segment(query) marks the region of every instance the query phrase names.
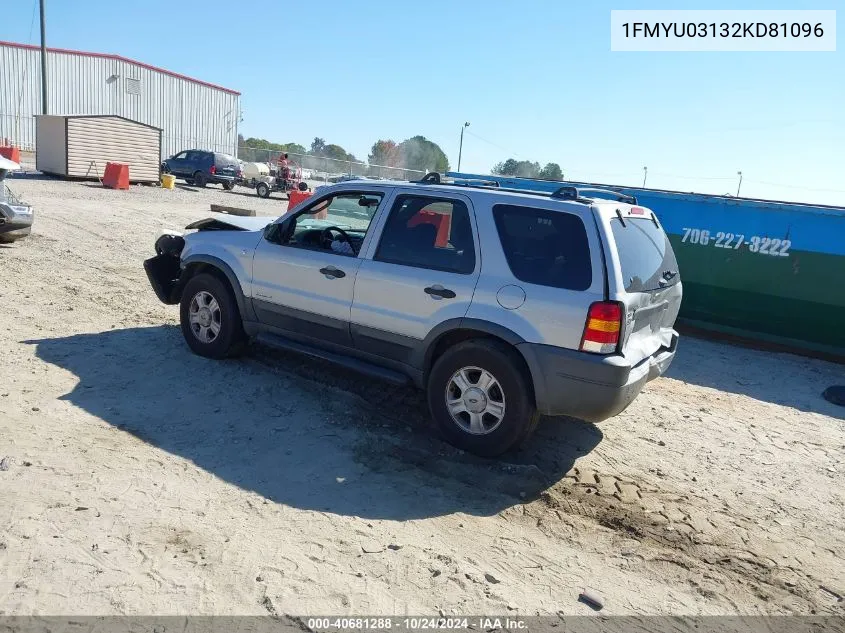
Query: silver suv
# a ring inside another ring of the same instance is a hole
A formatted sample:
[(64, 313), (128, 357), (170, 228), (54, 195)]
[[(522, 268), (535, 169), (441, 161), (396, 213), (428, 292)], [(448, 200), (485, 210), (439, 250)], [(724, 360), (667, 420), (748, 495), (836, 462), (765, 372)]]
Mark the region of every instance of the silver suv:
[(151, 285), (164, 304), (180, 304), (182, 333), (193, 352), (218, 359), (240, 351), (251, 336), (263, 344), (325, 358), (392, 382), (411, 382), (426, 390), (430, 412), (444, 436), (456, 446), (487, 457), (499, 454), (521, 443), (536, 426), (539, 415), (567, 415), (598, 422), (624, 410), (648, 381), (664, 373), (674, 357), (679, 334), (673, 329), (683, 292), (672, 246), (653, 212), (636, 204), (636, 200), (615, 192), (561, 187), (554, 195), (503, 189), (484, 184), (444, 182), (434, 173), (418, 182), (354, 181), (326, 187), (277, 219), (218, 215), (187, 226), (198, 231), (185, 236), (163, 235), (156, 243), (157, 255), (144, 263)]

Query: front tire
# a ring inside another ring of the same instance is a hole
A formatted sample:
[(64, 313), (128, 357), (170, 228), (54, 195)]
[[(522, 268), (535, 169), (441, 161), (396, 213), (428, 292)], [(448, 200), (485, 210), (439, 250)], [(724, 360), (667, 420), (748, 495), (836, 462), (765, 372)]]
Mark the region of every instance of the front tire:
[(246, 340), (241, 318), (233, 292), (228, 284), (212, 274), (200, 273), (190, 279), (183, 290), (180, 308), (180, 319), (183, 335), (188, 345), (194, 353), (208, 358), (221, 359), (234, 355), (241, 351)]
[(207, 185), (207, 179), (204, 173), (198, 171), (194, 175), (193, 179), (195, 186), (203, 188)]
[(523, 368), (523, 361), (516, 351), (500, 342), (482, 339), (473, 339), (454, 346), (436, 360), (428, 377), (427, 394), (431, 414), (444, 437), (456, 447), (484, 457), (494, 457), (514, 448), (528, 437), (536, 426), (538, 417), (529, 378)]

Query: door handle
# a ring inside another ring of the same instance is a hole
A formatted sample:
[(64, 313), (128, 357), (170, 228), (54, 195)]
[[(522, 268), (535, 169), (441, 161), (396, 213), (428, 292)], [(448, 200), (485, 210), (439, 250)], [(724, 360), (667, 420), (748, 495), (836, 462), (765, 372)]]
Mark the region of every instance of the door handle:
[(426, 293), (437, 299), (447, 298), (450, 299), (456, 297), (456, 293), (453, 291), (445, 288), (438, 284), (436, 285), (427, 287), (423, 290)]
[(346, 276), (345, 272), (333, 266), (320, 268), (319, 272), (326, 276), (328, 278), (342, 278)]

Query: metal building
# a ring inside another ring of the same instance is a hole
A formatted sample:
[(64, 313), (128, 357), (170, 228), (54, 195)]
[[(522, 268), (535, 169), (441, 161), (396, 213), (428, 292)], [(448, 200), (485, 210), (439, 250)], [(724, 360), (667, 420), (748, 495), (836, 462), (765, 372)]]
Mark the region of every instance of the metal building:
[[(162, 129), (161, 146), (162, 158), (185, 149), (204, 149), (236, 155), (238, 127), (240, 117), (239, 92), (115, 55), (48, 48), (47, 63), (48, 89), (48, 115), (117, 115)], [(24, 150), (33, 150), (37, 144), (35, 115), (41, 114), (41, 84), (40, 47), (0, 41), (0, 144), (5, 137)]]

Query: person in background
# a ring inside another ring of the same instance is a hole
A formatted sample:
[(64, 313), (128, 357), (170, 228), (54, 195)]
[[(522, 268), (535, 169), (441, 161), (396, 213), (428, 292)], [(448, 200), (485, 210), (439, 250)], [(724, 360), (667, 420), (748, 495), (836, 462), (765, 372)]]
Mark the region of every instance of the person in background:
[(288, 153), (283, 153), (278, 160), (279, 173), (282, 179), (285, 181), (289, 180), (290, 176), (290, 170), (288, 157)]

